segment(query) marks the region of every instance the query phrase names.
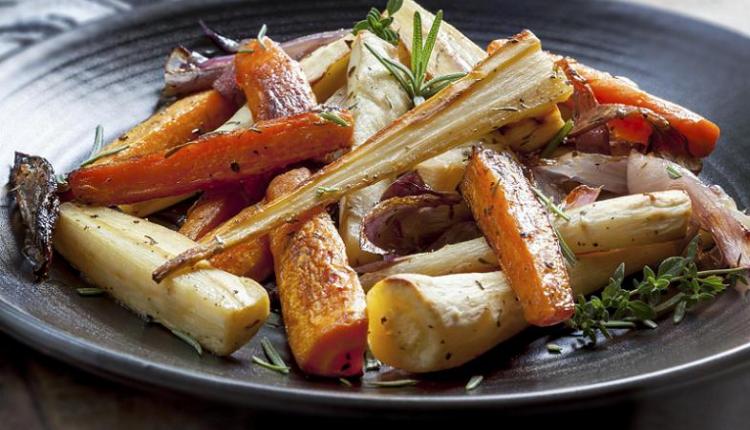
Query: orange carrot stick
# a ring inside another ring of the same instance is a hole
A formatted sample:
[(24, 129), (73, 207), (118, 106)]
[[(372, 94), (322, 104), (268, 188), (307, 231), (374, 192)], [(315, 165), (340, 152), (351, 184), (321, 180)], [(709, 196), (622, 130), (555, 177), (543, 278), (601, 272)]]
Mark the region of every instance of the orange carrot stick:
[(71, 173), (68, 180), (74, 198), (85, 203), (103, 205), (129, 203), (208, 189), (267, 173), (284, 166), (328, 153), (335, 150), (350, 147), (352, 135), (352, 119), (348, 113), (337, 113), (347, 124), (326, 120), (317, 113), (311, 112), (287, 118), (262, 122), (251, 129), (241, 129), (226, 133), (212, 133), (179, 147), (117, 162), (81, 168)]
[(716, 124), (683, 107), (650, 94), (634, 86), (627, 81), (576, 62), (571, 62), (574, 69), (584, 78), (588, 81), (599, 103), (616, 103), (647, 108), (662, 116), (681, 134), (686, 137), (690, 154), (696, 157), (705, 157), (712, 152), (720, 135), (720, 129)]
[(297, 114), (309, 111), (315, 107), (316, 100), (311, 88), (303, 72), (298, 63), (290, 58), (279, 45), (268, 38), (264, 38), (262, 45), (258, 40), (252, 40), (243, 46), (241, 52), (236, 55), (235, 63), (237, 83), (245, 94), (248, 106), (256, 120), (268, 120)]
[(497, 256), (499, 264), (505, 274), (523, 309), (526, 320), (533, 325), (544, 326), (556, 324), (570, 318), (574, 311), (573, 295), (567, 271), (556, 235), (544, 209), (538, 201), (518, 162), (510, 151), (497, 152), (487, 149), (474, 148), (461, 186), (461, 191), (485, 237)]
[(214, 90), (209, 90), (188, 96), (178, 100), (139, 124), (105, 147), (102, 151), (111, 151), (120, 148), (125, 148), (114, 154), (98, 159), (94, 164), (102, 164), (114, 161), (119, 161), (171, 148), (195, 139), (201, 134), (214, 130), (231, 117), (237, 107)]
[[(247, 97), (247, 104), (255, 121), (270, 120), (308, 112), (316, 106), (316, 100), (311, 87), (298, 63), (288, 56), (280, 46), (266, 37), (263, 46), (256, 40), (249, 41), (235, 57), (235, 65), (237, 81)], [(252, 200), (237, 188), (229, 190), (213, 190), (203, 194), (188, 213), (180, 232), (195, 240), (233, 216), (249, 204), (258, 201), (263, 194)], [(236, 255), (231, 258), (233, 269), (239, 269), (236, 264), (240, 255)], [(256, 253), (246, 254), (253, 258)], [(250, 266), (255, 265), (250, 261)]]
[[(323, 376), (342, 377), (362, 374), (368, 326), (365, 297), (357, 275), (348, 263), (344, 244), (326, 210), (320, 210), (304, 221), (284, 225), (271, 233), (271, 245), (279, 293), (288, 340), (298, 366), (306, 373)], [(291, 191), (310, 176), (308, 169), (296, 169), (279, 176), (272, 181), (267, 194), (269, 200)]]

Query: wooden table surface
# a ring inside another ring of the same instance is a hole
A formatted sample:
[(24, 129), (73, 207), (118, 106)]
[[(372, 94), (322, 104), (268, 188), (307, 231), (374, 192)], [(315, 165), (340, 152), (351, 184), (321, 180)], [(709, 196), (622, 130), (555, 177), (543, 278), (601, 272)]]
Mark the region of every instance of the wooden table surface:
[[(237, 408), (165, 392), (150, 392), (106, 380), (61, 363), (28, 348), (0, 333), (0, 429), (159, 429), (168, 428), (193, 429), (216, 428), (227, 429), (279, 426), (283, 421), (299, 417)], [(750, 389), (750, 370), (732, 373), (688, 386), (608, 406), (569, 412), (528, 416), (504, 417), (495, 424), (505, 426), (524, 425), (572, 424), (579, 428), (606, 427), (610, 429), (640, 428), (651, 429), (747, 428), (750, 420), (750, 401), (746, 398)], [(146, 0), (0, 0), (0, 62), (37, 42), (73, 28), (83, 22), (153, 2)], [(750, 15), (747, 0), (632, 0), (707, 19), (750, 35)], [(306, 425), (374, 425), (338, 418), (305, 418)], [(441, 420), (441, 424), (467, 424), (473, 422), (463, 417), (453, 420)]]

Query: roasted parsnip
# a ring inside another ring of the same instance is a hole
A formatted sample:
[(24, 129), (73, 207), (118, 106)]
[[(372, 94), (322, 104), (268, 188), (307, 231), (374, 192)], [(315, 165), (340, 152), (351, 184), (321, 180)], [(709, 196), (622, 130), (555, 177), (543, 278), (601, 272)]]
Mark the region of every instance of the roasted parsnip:
[(557, 217), (554, 223), (569, 247), (576, 254), (614, 249), (684, 238), (688, 229), (692, 212), (690, 197), (684, 191), (674, 190), (668, 191), (630, 195), (596, 202), (573, 209), (566, 210), (565, 214), (571, 219), (567, 220)]
[[(343, 377), (362, 374), (363, 369), (363, 359), (367, 341), (367, 318), (365, 306), (365, 297), (356, 274), (348, 264), (344, 245), (329, 214), (323, 210), (303, 221), (282, 226), (270, 234), (277, 284), (288, 341), (298, 366), (308, 374)], [(309, 177), (308, 169), (297, 169), (279, 176), (272, 181), (266, 197), (271, 200), (289, 192)]]
[[(558, 217), (553, 221), (566, 243), (582, 245), (571, 246), (579, 256), (591, 251), (602, 251), (623, 248), (637, 251), (641, 246), (682, 239), (687, 236), (692, 213), (690, 200), (687, 195), (678, 191), (670, 191), (620, 197), (601, 201), (581, 207), (577, 210), (567, 212), (571, 217), (570, 222)], [(457, 273), (484, 272), (496, 270), (499, 266), (496, 256), (483, 237), (447, 246), (435, 251), (399, 257), (380, 269), (360, 275), (360, 281), (366, 290), (379, 281), (391, 275), (410, 273), (438, 276)], [(596, 236), (597, 246), (593, 247), (590, 240)], [(653, 228), (645, 229), (641, 226), (659, 227), (658, 234)]]
[[(499, 343), (519, 333), (529, 325), (505, 275), (500, 272), (449, 275), (436, 277), (412, 274), (390, 276), (377, 283), (367, 294), (369, 325), (369, 345), (375, 357), (384, 363), (411, 372), (431, 372), (457, 367), (484, 353)], [(680, 254), (684, 242), (675, 241), (581, 256), (575, 267), (570, 270), (571, 284), (577, 294), (589, 294), (604, 286), (615, 269), (624, 261), (627, 274), (635, 273), (644, 266), (657, 264), (667, 257)]]
[(288, 220), (293, 219), (312, 209), (337, 201), (343, 196), (387, 177), (402, 173), (419, 163), (462, 143), (485, 135), (495, 128), (549, 111), (553, 105), (568, 98), (572, 88), (554, 70), (550, 57), (542, 51), (540, 41), (529, 31), (516, 36), (507, 49), (501, 49), (481, 63), (465, 77), (455, 82), (419, 106), (405, 114), (385, 129), (370, 138), (367, 142), (323, 169), (290, 195), (270, 203), (251, 215), (241, 213), (228, 223), (220, 238), (209, 246), (198, 247), (179, 256), (155, 271), (154, 276), (156, 280), (179, 268), (215, 254), (246, 239), (258, 236)]
[(150, 278), (153, 269), (171, 257), (195, 245), (192, 241), (178, 233), (158, 225), (108, 208), (84, 206), (66, 202), (60, 208), (60, 218), (56, 229), (54, 244), (57, 251), (92, 283), (105, 290), (121, 303), (139, 315), (152, 318), (171, 329), (189, 335), (207, 349), (218, 355), (228, 355), (246, 343), (263, 324), (269, 312), (269, 300), (265, 289), (254, 281), (232, 275), (205, 265), (174, 275), (158, 285)]
[(522, 306), (526, 320), (535, 325), (543, 326), (556, 324), (569, 318), (575, 309), (565, 262), (554, 229), (542, 204), (537, 201), (532, 188), (513, 153), (507, 150), (500, 152), (474, 147), (464, 179), (460, 186), (463, 195), (473, 214), (476, 221), (496, 255), (500, 266), (507, 277)]
[[(363, 143), (374, 134), (381, 130), (409, 109), (410, 103), (408, 96), (393, 76), (382, 66), (374, 55), (366, 48), (365, 44), (385, 58), (396, 59), (397, 52), (394, 46), (367, 31), (361, 31), (355, 38), (348, 67), (347, 100), (346, 105), (350, 106), (354, 121), (354, 132), (353, 143), (355, 147)], [(389, 184), (389, 180), (384, 180), (344, 196), (340, 201), (339, 230), (342, 239), (345, 243), (350, 264), (357, 266), (376, 260), (379, 256), (362, 250), (360, 243), (360, 234), (363, 217), (380, 201), (383, 192)]]
[[(487, 57), (487, 53), (453, 26), (444, 21), (436, 41), (433, 55), (434, 59), (427, 66), (427, 74), (432, 77), (455, 73), (468, 72), (478, 63)], [(503, 126), (500, 131), (498, 141), (520, 151), (532, 151), (547, 144), (564, 124), (557, 106), (553, 106), (550, 110), (539, 116)], [(412, 0), (405, 0), (399, 10), (394, 15), (393, 28), (399, 32), (400, 44), (406, 51), (411, 52), (411, 45), (413, 38), (413, 15), (418, 12), (422, 19), (423, 38), (434, 21), (435, 16)]]

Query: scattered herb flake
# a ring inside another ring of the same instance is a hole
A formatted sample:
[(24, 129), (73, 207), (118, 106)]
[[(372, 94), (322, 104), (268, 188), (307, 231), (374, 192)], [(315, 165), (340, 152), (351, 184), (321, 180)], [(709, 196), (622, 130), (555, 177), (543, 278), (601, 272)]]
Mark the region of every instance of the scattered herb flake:
[(549, 158), (569, 134), (572, 131), (574, 124), (572, 120), (568, 120), (558, 132), (547, 145), (540, 155), (541, 158)]
[(484, 377), (481, 375), (475, 375), (470, 378), (465, 387), (465, 390), (468, 392), (472, 391), (479, 387), (479, 386), (483, 381)]
[(177, 337), (194, 348), (199, 355), (202, 355), (203, 349), (199, 342), (189, 335), (181, 331), (169, 328), (172, 333)]
[(669, 177), (674, 180), (682, 177), (682, 173), (675, 166), (670, 164), (666, 167), (666, 171)]
[(563, 352), (563, 347), (557, 344), (553, 343), (547, 343), (546, 347), (549, 353), (559, 354)]
[(387, 381), (375, 380), (364, 381), (364, 384), (368, 386), (386, 388), (392, 388), (409, 386), (413, 386), (419, 383), (419, 381), (414, 379), (403, 379), (399, 380), (391, 380)]
[(333, 123), (339, 126), (344, 127), (349, 127), (352, 125), (346, 121), (340, 116), (339, 116), (337, 112), (332, 110), (326, 110), (319, 113), (318, 116), (325, 120)]
[(86, 297), (103, 295), (106, 291), (102, 289), (97, 287), (82, 287), (76, 289), (78, 295)]

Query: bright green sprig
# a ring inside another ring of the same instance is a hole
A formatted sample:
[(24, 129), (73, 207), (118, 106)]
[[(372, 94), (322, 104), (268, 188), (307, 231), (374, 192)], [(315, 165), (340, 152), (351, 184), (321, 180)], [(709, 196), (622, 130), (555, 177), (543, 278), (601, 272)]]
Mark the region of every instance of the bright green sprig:
[(699, 271), (695, 262), (698, 246), (697, 236), (688, 246), (685, 255), (670, 257), (663, 261), (655, 272), (648, 266), (644, 268), (642, 279), (638, 281), (634, 280), (633, 289), (626, 289), (622, 286), (625, 276), (625, 268), (623, 263), (618, 267), (600, 296), (591, 296), (588, 300), (581, 295), (575, 307), (575, 314), (568, 322), (569, 327), (580, 331), (595, 344), (599, 332), (608, 338), (612, 337), (609, 328), (635, 328), (640, 324), (650, 328), (655, 328), (654, 318), (671, 310), (673, 323), (679, 323), (690, 309), (702, 302), (711, 301), (727, 288), (740, 281), (745, 281), (746, 268), (735, 268)]
[(374, 7), (370, 9), (365, 19), (358, 22), (353, 26), (353, 34), (357, 35), (360, 31), (367, 30), (384, 40), (394, 45), (398, 44), (399, 38), (398, 34), (390, 27), (393, 21), (393, 16), (402, 6), (403, 0), (389, 0), (386, 7), (387, 16), (381, 15), (380, 11)]
[(415, 11), (410, 69), (400, 63), (384, 57), (366, 43), (365, 46), (376, 58), (393, 76), (413, 101), (414, 106), (417, 106), (453, 82), (463, 77), (466, 73), (456, 73), (444, 75), (428, 80), (426, 78), (428, 64), (436, 42), (443, 15), (442, 9), (436, 13), (435, 18), (424, 42), (422, 36), (422, 23), (420, 14)]

